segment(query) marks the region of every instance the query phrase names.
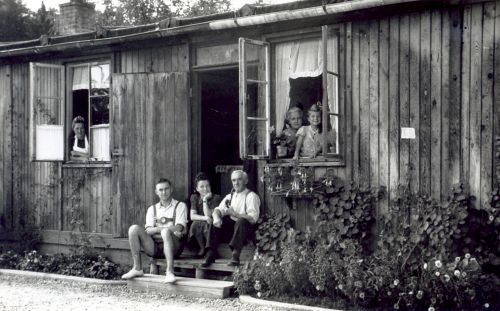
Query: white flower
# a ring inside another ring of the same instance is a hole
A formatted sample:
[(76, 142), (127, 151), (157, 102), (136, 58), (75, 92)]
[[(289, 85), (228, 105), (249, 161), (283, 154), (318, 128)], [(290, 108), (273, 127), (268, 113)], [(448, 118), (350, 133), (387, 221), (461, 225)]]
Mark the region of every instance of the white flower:
[(427, 269), (427, 265), (428, 267), (427, 263), (424, 263), (423, 268), (426, 269)]
[(445, 274), (444, 277), (445, 281), (448, 282), (450, 281), (450, 276), (447, 274)]
[(258, 292), (257, 295), (260, 299), (261, 296), (261, 292)]
[(317, 291), (321, 291), (322, 289), (323, 288), (319, 285), (317, 285), (316, 288)]
[(399, 284), (399, 280), (397, 279), (395, 279), (393, 283), (394, 283), (395, 287), (396, 286)]
[(461, 258), (460, 257), (456, 257), (455, 260), (456, 263), (460, 262)]
[(472, 256), (468, 253), (466, 253), (465, 256), (466, 259), (468, 259)]
[(416, 299), (421, 299), (423, 296), (423, 291), (421, 290), (420, 289), (417, 293), (416, 297), (418, 298)]
[(489, 308), (490, 304), (489, 306), (489, 303), (485, 303), (484, 306), (485, 308)]
[(435, 266), (438, 268), (441, 268), (442, 266), (442, 262), (441, 264), (440, 260), (436, 260), (435, 262)]
[(435, 311), (435, 308), (434, 307), (430, 307), (429, 306), (428, 311)]
[(339, 290), (342, 290), (343, 289), (343, 285), (341, 284), (339, 284), (338, 287)]
[(459, 270), (454, 270), (454, 275), (457, 277), (459, 277), (461, 274)]
[(438, 271), (436, 271), (435, 274), (438, 278), (440, 276), (440, 272)]

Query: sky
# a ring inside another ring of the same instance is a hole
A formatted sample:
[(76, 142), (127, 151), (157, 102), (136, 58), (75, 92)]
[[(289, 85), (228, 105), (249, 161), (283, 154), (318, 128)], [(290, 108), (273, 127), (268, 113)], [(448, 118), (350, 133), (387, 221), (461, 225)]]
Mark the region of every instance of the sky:
[[(37, 11), (41, 6), (42, 0), (21, 0), (31, 11)], [(43, 0), (47, 8), (54, 8), (59, 10), (59, 4), (66, 3), (70, 0)], [(231, 0), (234, 9), (238, 9), (246, 3), (250, 2), (251, 3), (256, 1), (246, 0)], [(96, 4), (96, 10), (102, 11), (103, 9), (102, 0), (91, 0), (88, 2), (92, 2)], [(278, 3), (287, 2), (287, 0), (269, 0), (265, 3), (273, 4)]]

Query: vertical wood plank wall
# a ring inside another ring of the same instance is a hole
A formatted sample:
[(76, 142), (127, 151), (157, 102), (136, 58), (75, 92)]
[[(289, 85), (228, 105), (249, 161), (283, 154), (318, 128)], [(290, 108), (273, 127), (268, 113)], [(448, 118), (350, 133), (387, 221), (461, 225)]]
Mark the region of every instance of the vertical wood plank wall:
[[(500, 0), (459, 7), (391, 16), (374, 20), (346, 23), (345, 60), (345, 90), (347, 142), (346, 166), (335, 169), (339, 175), (367, 185), (383, 185), (388, 187), (388, 201), (380, 205), (380, 212), (386, 212), (388, 203), (399, 185), (409, 185), (411, 189), (431, 195), (438, 199), (446, 198), (452, 184), (462, 180), (469, 183), (480, 204), (485, 204), (495, 181), (493, 171), (499, 164), (495, 158), (493, 145), (496, 137), (500, 136), (500, 93), (498, 84), (500, 73)], [(78, 180), (79, 170), (74, 168), (62, 168), (58, 165), (29, 162), (29, 67), (27, 63), (0, 66), (0, 158), (0, 228), (8, 228), (13, 224), (19, 225), (30, 209), (46, 229), (70, 229), (74, 203), (70, 198), (72, 183), (65, 183), (62, 192), (40, 205), (35, 202), (44, 190), (39, 184), (47, 184), (58, 170), (64, 179)], [(189, 45), (180, 45), (130, 50), (116, 52), (115, 73), (136, 73), (189, 72)], [(112, 186), (112, 172), (108, 169), (95, 169), (92, 176), (81, 190), (83, 230), (110, 233), (116, 231), (108, 220), (110, 215), (119, 213), (114, 204), (116, 193)], [(152, 138), (135, 156), (149, 158), (162, 158), (151, 142), (162, 141), (162, 136), (176, 144), (170, 148), (183, 148), (182, 154), (189, 154), (189, 124), (174, 133), (161, 133), (154, 130), (168, 123), (180, 121), (179, 115), (153, 109), (156, 98), (137, 108), (138, 116), (144, 116), (142, 125)], [(165, 176), (174, 179), (176, 196), (184, 200), (189, 188), (189, 159), (183, 165), (175, 166), (177, 158), (165, 157), (169, 167), (175, 168)], [(313, 224), (313, 213), (307, 200), (296, 200), (294, 204), (297, 208), (292, 214), (297, 227), (301, 229)], [(143, 208), (154, 202), (153, 179), (144, 177), (139, 186)], [(400, 127), (414, 127), (417, 137), (413, 140), (401, 140)], [(266, 201), (269, 211), (283, 211), (285, 204), (281, 198)], [(148, 165), (146, 160), (144, 166), (133, 167), (126, 174), (155, 171), (160, 164)], [(124, 216), (126, 222), (143, 222), (142, 216)], [(186, 99), (186, 106), (179, 107), (183, 115), (190, 113)], [(136, 129), (137, 125), (131, 118), (126, 126)], [(139, 130), (135, 139), (147, 138)]]
[[(394, 196), (399, 185), (407, 185), (413, 190), (430, 195), (439, 200), (446, 199), (453, 185), (461, 180), (469, 184), (480, 205), (486, 205), (495, 182), (493, 172), (498, 163), (494, 163), (494, 138), (500, 135), (500, 94), (498, 90), (500, 78), (500, 0), (441, 10), (432, 10), (346, 24), (352, 29), (347, 44), (352, 52), (347, 56), (351, 71), (344, 73), (348, 85), (346, 102), (350, 103), (352, 112), (346, 115), (351, 132), (350, 139), (351, 150), (346, 159), (346, 167), (336, 169), (340, 177), (349, 176), (364, 186), (387, 186), (388, 200), (380, 203), (379, 212), (387, 213), (387, 205)], [(297, 200), (292, 203), (267, 196), (268, 208), (275, 212), (282, 212), (286, 206), (297, 208), (290, 211), (295, 226), (300, 229), (313, 225), (312, 208), (308, 200)], [(400, 127), (414, 127), (416, 132), (416, 140), (401, 139)]]
[[(176, 45), (156, 48), (124, 51), (120, 56), (119, 73), (126, 74), (119, 77), (121, 85), (114, 96), (112, 101), (120, 101), (120, 105), (128, 103), (127, 107), (120, 106), (122, 145), (123, 152), (134, 160), (122, 158), (123, 164), (118, 166), (124, 172), (116, 172), (120, 188), (120, 197), (116, 200), (121, 206), (122, 212), (118, 219), (118, 233), (123, 235), (131, 224), (143, 224), (147, 207), (156, 202), (157, 198), (154, 192), (155, 182), (161, 176), (170, 179), (174, 185), (174, 197), (179, 200), (186, 201), (190, 187), (189, 152), (190, 145), (189, 132), (189, 88), (187, 71), (189, 73), (188, 45)], [(171, 75), (156, 75), (148, 73), (176, 73)], [(135, 97), (129, 100), (126, 96)], [(116, 141), (115, 146), (121, 142)], [(118, 105), (113, 103), (114, 108)]]
[(11, 66), (9, 65), (0, 66), (0, 96), (0, 174), (0, 230), (4, 229), (8, 230), (12, 228), (12, 187), (13, 183), (12, 174), (12, 155), (11, 151), (12, 143), (12, 108), (11, 85)]

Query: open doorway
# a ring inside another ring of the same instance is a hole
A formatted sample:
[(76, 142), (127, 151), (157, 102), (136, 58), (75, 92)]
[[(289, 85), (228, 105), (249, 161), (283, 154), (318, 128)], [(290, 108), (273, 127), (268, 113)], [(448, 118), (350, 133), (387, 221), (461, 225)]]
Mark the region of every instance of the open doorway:
[(203, 72), (199, 74), (201, 93), (201, 170), (209, 175), (212, 185), (212, 192), (225, 194), (230, 188), (229, 172), (225, 173), (217, 173), (215, 167), (234, 166), (243, 164), (239, 154), (239, 116), (238, 103), (239, 99), (238, 76), (238, 70), (235, 68)]

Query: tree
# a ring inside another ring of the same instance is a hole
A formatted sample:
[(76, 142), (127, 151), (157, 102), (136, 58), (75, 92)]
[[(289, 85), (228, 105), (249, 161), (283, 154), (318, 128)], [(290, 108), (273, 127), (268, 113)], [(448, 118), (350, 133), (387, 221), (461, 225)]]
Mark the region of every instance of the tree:
[(199, 0), (187, 8), (183, 15), (188, 16), (196, 16), (207, 15), (229, 11), (231, 8), (231, 4), (229, 0)]
[(54, 8), (47, 12), (44, 2), (42, 0), (41, 8), (37, 12), (33, 14), (30, 20), (30, 31), (29, 36), (33, 38), (37, 38), (43, 35), (51, 35), (55, 33), (54, 24), (55, 26), (55, 18), (56, 14)]
[(25, 40), (30, 38), (29, 33), (29, 26), (30, 12), (20, 0), (0, 0), (0, 42), (14, 41)]
[(195, 16), (226, 12), (230, 10), (230, 0), (199, 0), (192, 2), (184, 0), (119, 0), (116, 5), (110, 0), (104, 0), (103, 3), (105, 8), (103, 12), (98, 14), (98, 23), (105, 26), (134, 25), (139, 25), (157, 22), (170, 17), (176, 17)]

